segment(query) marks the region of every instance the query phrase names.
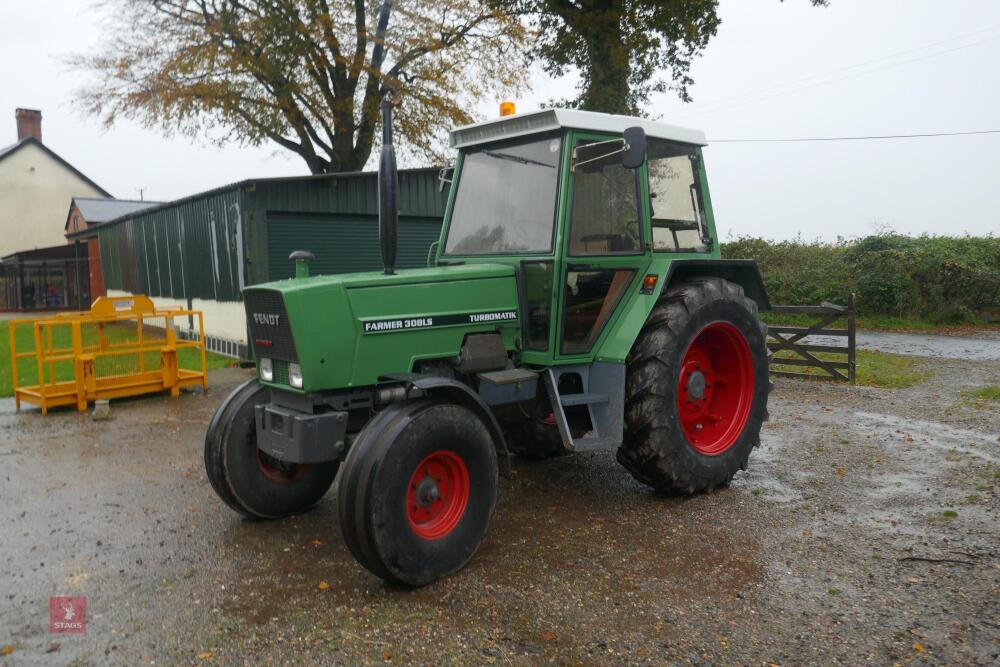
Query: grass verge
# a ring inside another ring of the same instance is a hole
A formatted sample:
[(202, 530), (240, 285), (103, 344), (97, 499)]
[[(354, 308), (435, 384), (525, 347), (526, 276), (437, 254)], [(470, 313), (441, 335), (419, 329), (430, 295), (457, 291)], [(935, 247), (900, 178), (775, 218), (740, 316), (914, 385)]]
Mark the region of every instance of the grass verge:
[[(921, 368), (924, 361), (918, 358), (858, 349), (856, 353), (856, 383), (860, 385), (895, 389), (915, 386), (926, 380), (932, 373)], [(818, 368), (804, 367), (784, 367), (792, 371), (821, 377), (826, 374)], [(847, 355), (816, 354), (821, 359), (828, 361), (844, 361)], [(791, 351), (783, 350), (774, 355), (776, 362), (782, 358), (797, 358)]]
[(1000, 386), (990, 385), (978, 389), (965, 392), (964, 393), (971, 398), (982, 400), (1000, 400)]
[[(0, 397), (8, 397), (13, 395), (13, 387), (10, 342), (10, 321), (0, 321)], [(19, 384), (26, 386), (37, 384), (37, 371), (34, 360), (24, 358), (19, 365)], [(180, 350), (178, 357), (180, 367), (186, 369), (198, 369), (200, 362), (198, 350), (189, 348)], [(31, 326), (17, 326), (17, 347), (19, 352), (33, 350), (33, 335)], [(206, 356), (206, 367), (210, 369), (232, 366), (234, 359), (208, 352)], [(106, 330), (107, 338), (113, 343), (127, 341), (134, 330), (108, 326)], [(67, 381), (73, 379), (73, 365), (67, 361), (56, 364), (56, 377), (58, 381)], [(70, 347), (69, 330), (61, 328), (56, 330), (53, 336), (53, 347)], [(138, 355), (118, 360), (118, 366), (124, 373), (138, 364)], [(159, 366), (159, 352), (150, 352), (145, 354), (146, 367), (151, 369)], [(98, 369), (100, 373), (101, 366), (99, 361)]]

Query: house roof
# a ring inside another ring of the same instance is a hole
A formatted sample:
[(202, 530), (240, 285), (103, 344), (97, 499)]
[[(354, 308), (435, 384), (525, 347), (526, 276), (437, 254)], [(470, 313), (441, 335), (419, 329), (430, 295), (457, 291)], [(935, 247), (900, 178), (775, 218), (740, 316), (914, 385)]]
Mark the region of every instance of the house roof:
[(33, 137), (26, 137), (18, 142), (0, 150), (0, 161), (19, 151), (29, 145), (35, 145), (44, 152), (78, 177), (99, 191), (99, 193), (107, 197), (112, 197), (112, 195), (98, 185), (84, 174), (70, 164), (40, 141)]
[(73, 197), (71, 203), (64, 229), (68, 230), (72, 212), (74, 206), (78, 209), (85, 222), (90, 226), (105, 223), (116, 218), (159, 205), (163, 202), (156, 201), (134, 200), (124, 200), (109, 198)]
[(621, 134), (629, 127), (640, 126), (651, 137), (699, 145), (708, 145), (703, 131), (628, 116), (564, 109), (546, 109), (539, 111), (508, 116), (458, 128), (452, 131), (450, 137), (451, 148), (459, 148), (489, 142), (564, 128)]

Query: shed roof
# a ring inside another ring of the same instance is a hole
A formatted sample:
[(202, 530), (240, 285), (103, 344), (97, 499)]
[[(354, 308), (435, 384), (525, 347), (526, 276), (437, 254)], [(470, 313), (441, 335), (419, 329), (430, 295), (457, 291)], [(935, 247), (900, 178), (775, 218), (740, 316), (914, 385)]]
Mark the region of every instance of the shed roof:
[(124, 200), (108, 198), (72, 197), (70, 211), (67, 216), (65, 229), (68, 229), (74, 204), (88, 225), (104, 223), (122, 216), (159, 205), (163, 202), (156, 201)]
[[(224, 192), (237, 190), (244, 188), (253, 190), (257, 185), (287, 182), (302, 182), (344, 179), (344, 178), (375, 177), (377, 172), (356, 171), (296, 176), (276, 177), (249, 179), (242, 180), (167, 202), (146, 202), (152, 205), (140, 210), (144, 216), (160, 210), (169, 209), (190, 202), (207, 199)], [(104, 227), (118, 224), (131, 218), (138, 210), (131, 213), (123, 213), (103, 223), (89, 224), (87, 230), (66, 233), (66, 239), (74, 240), (91, 236), (96, 232), (95, 227)], [(400, 169), (399, 176), (428, 172), (438, 173), (441, 167), (420, 167), (422, 168)]]
[(701, 131), (635, 117), (565, 109), (547, 109), (504, 117), (457, 128), (450, 133), (450, 145), (455, 149), (493, 141), (566, 128), (621, 134), (626, 128), (638, 126), (643, 128), (647, 136), (698, 145), (707, 145), (705, 134)]

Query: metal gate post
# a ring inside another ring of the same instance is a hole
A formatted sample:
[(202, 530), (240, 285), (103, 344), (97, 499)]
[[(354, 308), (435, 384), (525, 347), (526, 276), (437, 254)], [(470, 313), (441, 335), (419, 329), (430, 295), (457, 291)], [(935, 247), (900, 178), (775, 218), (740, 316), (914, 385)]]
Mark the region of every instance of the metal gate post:
[(43, 340), (41, 332), (41, 324), (37, 322), (33, 324), (33, 329), (35, 346), (36, 368), (38, 383), (38, 387), (40, 398), (40, 405), (43, 415), (47, 415), (48, 406), (46, 396), (44, 377), (43, 348)]
[(166, 335), (166, 345), (161, 351), (161, 364), (163, 376), (164, 387), (169, 387), (172, 396), (179, 396), (179, 384), (177, 383), (178, 367), (176, 344), (176, 332), (173, 317), (169, 316), (165, 318)]
[(81, 325), (79, 321), (74, 321), (71, 325), (71, 333), (74, 373), (76, 392), (77, 408), (79, 412), (86, 412), (87, 408), (87, 402), (86, 387), (84, 379), (84, 369), (82, 357), (83, 351)]

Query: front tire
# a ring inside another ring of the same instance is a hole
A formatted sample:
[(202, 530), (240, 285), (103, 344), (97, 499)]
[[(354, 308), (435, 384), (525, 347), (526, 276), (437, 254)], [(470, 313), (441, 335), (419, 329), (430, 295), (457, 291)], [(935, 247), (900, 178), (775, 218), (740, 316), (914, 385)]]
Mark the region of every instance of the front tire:
[(360, 433), (348, 453), (338, 492), (339, 520), (346, 544), (359, 562), (376, 575), (389, 582), (420, 587), (460, 570), (473, 556), (485, 537), (498, 495), (498, 469), (496, 451), (488, 429), (474, 413), (462, 406), (437, 400), (423, 399), (393, 404), (377, 415)]
[(742, 287), (718, 278), (703, 278), (680, 284), (668, 290), (651, 313), (627, 360), (625, 436), (617, 458), (637, 479), (663, 492), (693, 493), (727, 485), (738, 470), (746, 468), (751, 450), (759, 444), (760, 427), (766, 417), (768, 378), (766, 328), (757, 317), (756, 304), (744, 295)]
[(258, 519), (274, 519), (307, 510), (322, 498), (332, 484), (339, 466), (339, 461), (308, 464), (286, 464), (258, 450), (254, 412), (255, 406), (266, 402), (269, 396), (267, 388), (254, 379), (241, 385), (228, 396), (218, 408), (207, 430), (204, 451), (207, 476), (214, 490), (228, 506), (247, 517)]

